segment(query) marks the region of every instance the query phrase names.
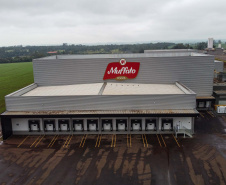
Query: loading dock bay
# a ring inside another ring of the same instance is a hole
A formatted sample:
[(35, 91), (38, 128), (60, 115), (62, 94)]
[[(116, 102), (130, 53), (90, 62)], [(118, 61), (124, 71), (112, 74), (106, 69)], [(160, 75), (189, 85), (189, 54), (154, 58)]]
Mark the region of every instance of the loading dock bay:
[(13, 136), (6, 141), (12, 143), (14, 140), (13, 144), (18, 148), (61, 148), (67, 149), (74, 148), (80, 148), (95, 147), (93, 148), (109, 147), (114, 148), (118, 146), (125, 146), (129, 148), (133, 148), (133, 144), (142, 146), (147, 148), (151, 148), (151, 146), (160, 147), (170, 147), (174, 145), (181, 147), (179, 143), (180, 138), (176, 138), (173, 134), (155, 134), (157, 135), (149, 134), (140, 134), (134, 135), (130, 134), (124, 135), (108, 134), (90, 135), (86, 134), (82, 135), (59, 135), (42, 135), (36, 136), (32, 135), (22, 136)]
[[(140, 141), (143, 147), (157, 146), (162, 147), (169, 147), (175, 144), (179, 147), (181, 147), (179, 139), (172, 134), (140, 134), (135, 135), (129, 134), (125, 135), (107, 134), (99, 134), (97, 135), (93, 134), (89, 135), (85, 134), (81, 135), (58, 135), (57, 133), (54, 135), (42, 135), (36, 136), (32, 135), (22, 136), (13, 136), (10, 138), (18, 141), (17, 148), (22, 148), (26, 147), (35, 148), (43, 147), (47, 146), (47, 148), (61, 147), (68, 149), (71, 147), (77, 147), (81, 148), (92, 147), (98, 148), (105, 145), (109, 146), (113, 148), (117, 146), (116, 142), (121, 144), (125, 142), (127, 147), (132, 147), (134, 141)], [(200, 116), (201, 118), (209, 120), (216, 117), (212, 111), (200, 111)], [(110, 131), (112, 127), (110, 120), (102, 120), (102, 124), (108, 126)], [(134, 119), (134, 128), (138, 130), (140, 129), (139, 120)], [(96, 130), (97, 126), (94, 119), (93, 122), (88, 123), (91, 125), (90, 130)], [(146, 120), (146, 125), (147, 130), (150, 122), (154, 126), (150, 125), (153, 129), (155, 126), (153, 120)], [(82, 131), (83, 125), (79, 122), (73, 122), (73, 127), (78, 126)], [(121, 126), (123, 127), (120, 129), (126, 129), (126, 125)], [(166, 120), (167, 123), (171, 123), (170, 120)], [(39, 125), (37, 123), (32, 123), (29, 125), (35, 124)], [(120, 122), (116, 125), (120, 127)], [(50, 123), (46, 123), (46, 125)], [(54, 129), (54, 127), (51, 128)], [(60, 127), (61, 123), (59, 126)]]
[(208, 120), (212, 118), (215, 118), (217, 116), (212, 112), (214, 111), (201, 111), (199, 112), (201, 117), (207, 119)]
[[(6, 141), (14, 144), (18, 148), (46, 148), (44, 147), (51, 148), (59, 148), (61, 147), (65, 149), (74, 148), (79, 147), (77, 148), (82, 148), (93, 147), (98, 148), (106, 146), (113, 148), (117, 147), (117, 144), (123, 145), (124, 144), (131, 149), (135, 140), (136, 144), (141, 144), (142, 146), (147, 148), (152, 146), (163, 147), (169, 147), (175, 144), (177, 147), (181, 147), (180, 142), (181, 139), (176, 138), (173, 134), (135, 134), (137, 135), (129, 134), (125, 135), (107, 134), (93, 134), (89, 135), (85, 134), (81, 135), (72, 135), (68, 133), (68, 135), (58, 135), (56, 132), (55, 135), (42, 135), (42, 133), (39, 135), (32, 135), (31, 131), (31, 135), (27, 135), (23, 136), (17, 135), (12, 136)], [(216, 118), (216, 117), (212, 111), (200, 111), (200, 118), (205, 119), (203, 120), (208, 120)], [(146, 120), (146, 124), (145, 126), (148, 130), (148, 127), (154, 130), (155, 124), (152, 120)], [(108, 119), (102, 120), (102, 124), (106, 126), (110, 131), (112, 128), (112, 124)], [(140, 123), (138, 119), (134, 119), (133, 125), (135, 130), (140, 130)], [(51, 130), (56, 130), (51, 121), (44, 123), (45, 129), (49, 126)], [(83, 130), (83, 125), (78, 121), (73, 123), (73, 130), (75, 127), (79, 127), (79, 129)], [(94, 119), (93, 122), (90, 122), (90, 130), (96, 130), (97, 127)], [(39, 123), (34, 122), (29, 123), (30, 127), (35, 127), (38, 129), (40, 128)], [(64, 122), (57, 125), (60, 127), (64, 124), (69, 124)], [(120, 129), (125, 129), (127, 125), (125, 125)], [(170, 120), (166, 120), (167, 123), (171, 123)], [(121, 127), (120, 126), (120, 121), (117, 126)]]

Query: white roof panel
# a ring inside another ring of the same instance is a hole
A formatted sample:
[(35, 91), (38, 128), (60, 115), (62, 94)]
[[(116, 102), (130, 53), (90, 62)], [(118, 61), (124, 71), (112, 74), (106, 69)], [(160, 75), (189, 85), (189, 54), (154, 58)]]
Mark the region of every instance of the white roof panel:
[(23, 96), (61, 96), (80, 95), (98, 95), (99, 92), (103, 84), (104, 83), (97, 83), (93, 84), (83, 84), (73, 85), (55, 86), (44, 86), (38, 87), (22, 95)]
[(65, 96), (86, 95), (99, 95), (97, 94), (104, 95), (146, 95), (167, 94), (184, 94), (186, 93), (175, 84), (147, 84), (125, 83), (107, 83), (105, 87), (103, 87), (103, 83), (95, 83), (93, 84), (79, 84), (75, 85), (53, 86), (40, 86), (33, 89), (22, 95), (23, 96)]
[(103, 92), (103, 95), (137, 95), (164, 94), (185, 94), (183, 91), (174, 84), (144, 84), (126, 83), (107, 83), (107, 84)]

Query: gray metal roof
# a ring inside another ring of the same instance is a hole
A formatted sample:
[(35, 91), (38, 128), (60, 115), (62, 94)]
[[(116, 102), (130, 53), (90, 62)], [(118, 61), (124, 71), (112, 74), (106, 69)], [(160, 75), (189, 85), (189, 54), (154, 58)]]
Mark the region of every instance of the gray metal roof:
[(215, 94), (220, 95), (225, 95), (226, 94), (226, 90), (216, 90), (218, 91), (213, 91)]
[(212, 96), (200, 96), (202, 97), (197, 96), (196, 99), (207, 99), (211, 100), (212, 98), (212, 100), (216, 98)]
[(127, 58), (125, 59), (132, 58), (139, 58), (158, 57), (172, 57), (191, 56), (208, 56), (207, 54), (197, 53), (193, 51), (185, 51), (181, 52), (175, 51), (172, 50), (172, 51), (158, 50), (152, 50), (152, 52), (150, 53), (139, 53), (121, 54), (98, 54), (80, 55), (57, 55), (46, 57), (35, 59), (32, 61), (46, 60), (50, 60), (59, 59), (57, 60), (66, 59), (89, 59), (106, 58)]
[(196, 110), (195, 109), (177, 110), (167, 109), (169, 110), (86, 110), (68, 111), (7, 111), (2, 114), (3, 115), (9, 115), (7, 116), (14, 115), (74, 115), (72, 114), (77, 115), (102, 114), (170, 114), (198, 114), (200, 113)]
[(173, 53), (182, 52), (197, 52), (197, 50), (195, 49), (165, 49), (163, 50), (144, 50), (144, 53), (148, 53), (161, 52), (175, 52)]

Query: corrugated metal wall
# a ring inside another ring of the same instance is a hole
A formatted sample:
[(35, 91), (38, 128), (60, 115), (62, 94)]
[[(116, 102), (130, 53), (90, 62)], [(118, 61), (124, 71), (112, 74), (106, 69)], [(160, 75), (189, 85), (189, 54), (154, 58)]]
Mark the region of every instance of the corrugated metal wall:
[(194, 109), (196, 106), (195, 94), (178, 94), (176, 95), (132, 95), (120, 96), (116, 95), (112, 96), (105, 95), (89, 96), (65, 96), (37, 97), (11, 96), (5, 98), (6, 102), (6, 107), (7, 111), (22, 111), (55, 110), (130, 110), (153, 109)]
[[(197, 96), (212, 96), (214, 63), (214, 56), (189, 56), (167, 57), (139, 57), (143, 55), (138, 55), (138, 57), (131, 57), (127, 54), (125, 58), (129, 62), (140, 62), (140, 70), (136, 79), (122, 81), (129, 83), (157, 83), (164, 84), (173, 83), (177, 81), (181, 82), (192, 90), (197, 93)], [(113, 62), (118, 62), (121, 58), (108, 58), (104, 58), (70, 59), (55, 60), (51, 59), (51, 60), (44, 59), (34, 60), (33, 64), (34, 70), (34, 81), (40, 86), (63, 85), (103, 82), (103, 77), (108, 63)], [(115, 82), (115, 80), (106, 80), (109, 82)], [(123, 55), (120, 56), (123, 58)]]
[(218, 72), (223, 72), (224, 70), (224, 62), (220, 61), (216, 61), (215, 59), (214, 64), (214, 69)]

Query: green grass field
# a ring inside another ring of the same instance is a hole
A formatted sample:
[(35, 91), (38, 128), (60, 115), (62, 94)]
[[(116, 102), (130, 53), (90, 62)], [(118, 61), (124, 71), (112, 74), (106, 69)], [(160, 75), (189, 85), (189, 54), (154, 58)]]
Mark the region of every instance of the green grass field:
[(32, 62), (28, 62), (24, 63), (16, 63), (4, 64), (0, 64), (0, 113), (4, 112), (5, 110), (5, 103), (4, 99), (5, 95), (9, 94), (26, 86), (32, 83), (33, 83), (33, 71)]

